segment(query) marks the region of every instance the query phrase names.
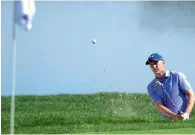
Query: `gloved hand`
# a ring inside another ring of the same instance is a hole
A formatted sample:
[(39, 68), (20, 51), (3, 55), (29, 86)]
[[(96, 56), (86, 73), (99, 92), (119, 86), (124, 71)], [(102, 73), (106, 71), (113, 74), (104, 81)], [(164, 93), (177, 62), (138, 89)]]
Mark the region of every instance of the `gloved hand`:
[(183, 120), (189, 120), (189, 114), (186, 112), (180, 115), (183, 117)]
[(186, 111), (185, 113), (180, 111), (179, 110), (178, 114), (175, 115), (174, 119), (183, 120), (189, 120), (189, 115)]

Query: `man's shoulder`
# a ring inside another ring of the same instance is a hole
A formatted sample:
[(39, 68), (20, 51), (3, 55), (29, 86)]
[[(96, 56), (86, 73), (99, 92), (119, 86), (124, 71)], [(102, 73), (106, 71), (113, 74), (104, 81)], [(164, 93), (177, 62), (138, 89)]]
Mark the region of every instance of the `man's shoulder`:
[(170, 71), (171, 74), (177, 76), (186, 78), (186, 76), (183, 72), (177, 71)]
[(174, 75), (178, 75), (179, 72), (177, 71), (170, 71), (170, 74)]

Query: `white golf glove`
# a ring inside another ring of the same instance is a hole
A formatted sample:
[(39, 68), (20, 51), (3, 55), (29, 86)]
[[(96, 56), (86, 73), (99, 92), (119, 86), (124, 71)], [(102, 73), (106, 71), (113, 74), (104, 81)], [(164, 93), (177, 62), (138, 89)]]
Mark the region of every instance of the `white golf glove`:
[(182, 120), (189, 120), (189, 114), (186, 112), (181, 115), (185, 118)]

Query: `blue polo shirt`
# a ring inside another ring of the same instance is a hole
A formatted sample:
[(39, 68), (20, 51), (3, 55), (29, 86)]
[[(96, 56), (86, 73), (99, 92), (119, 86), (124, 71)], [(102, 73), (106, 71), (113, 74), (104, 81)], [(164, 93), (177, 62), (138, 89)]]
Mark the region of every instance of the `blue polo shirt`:
[[(179, 72), (174, 72), (166, 70), (165, 78), (163, 80), (159, 80), (156, 78), (148, 85), (147, 89), (148, 93), (151, 98), (153, 103), (160, 102), (165, 106), (171, 110), (172, 112), (177, 113), (178, 111), (177, 109), (178, 107), (180, 111), (185, 112), (186, 107), (188, 102), (188, 99), (185, 93), (187, 90), (191, 89), (191, 86), (187, 78), (183, 73)], [(163, 85), (164, 86), (164, 90), (158, 86), (156, 85), (156, 81), (160, 81)], [(167, 119), (168, 117), (162, 114), (163, 118)], [(173, 102), (171, 102), (168, 96), (169, 95)], [(177, 108), (176, 108), (173, 104), (173, 103), (177, 106)], [(168, 95), (166, 94), (165, 90), (167, 91)]]

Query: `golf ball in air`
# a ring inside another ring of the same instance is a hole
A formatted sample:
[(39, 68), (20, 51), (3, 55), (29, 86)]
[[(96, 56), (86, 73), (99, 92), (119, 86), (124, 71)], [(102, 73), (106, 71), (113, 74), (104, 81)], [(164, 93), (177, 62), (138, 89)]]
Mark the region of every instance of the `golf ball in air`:
[(96, 44), (96, 40), (94, 38), (92, 41), (93, 44)]

